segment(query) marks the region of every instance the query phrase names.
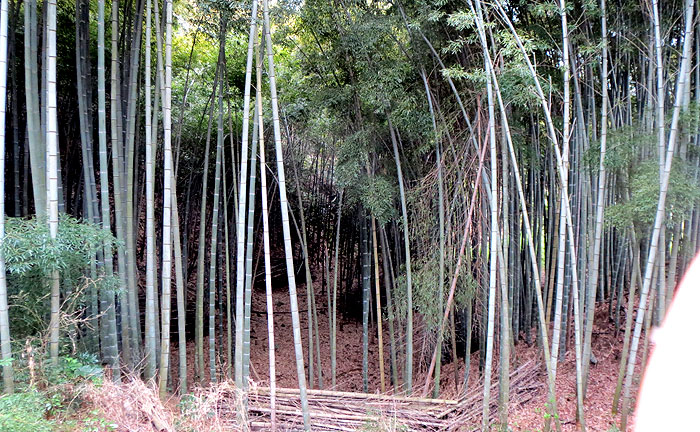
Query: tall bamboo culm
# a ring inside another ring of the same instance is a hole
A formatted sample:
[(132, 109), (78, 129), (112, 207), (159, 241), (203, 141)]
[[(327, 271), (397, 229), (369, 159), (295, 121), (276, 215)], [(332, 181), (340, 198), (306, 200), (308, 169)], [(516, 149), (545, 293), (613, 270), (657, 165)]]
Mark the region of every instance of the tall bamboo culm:
[(164, 9), (166, 23), (165, 34), (164, 94), (162, 107), (163, 111), (163, 156), (164, 162), (163, 179), (164, 183), (163, 190), (163, 220), (162, 239), (163, 247), (161, 280), (162, 284), (161, 321), (161, 337), (159, 385), (159, 390), (161, 397), (165, 397), (168, 377), (170, 353), (171, 278), (172, 268), (172, 180), (173, 162), (171, 141), (172, 131), (171, 99), (172, 89), (172, 33), (173, 5), (172, 0), (165, 0)]
[[(52, 240), (57, 240), (59, 217), (58, 210), (58, 172), (59, 168), (58, 153), (57, 97), (56, 78), (56, 65), (57, 59), (56, 48), (56, 9), (57, 5), (55, 0), (48, 0), (46, 4), (47, 27), (46, 64), (46, 93), (47, 97), (46, 106), (46, 116), (47, 120), (46, 127), (47, 193), (49, 231)], [(51, 296), (51, 313), (49, 343), (51, 361), (54, 365), (58, 364), (60, 314), (60, 275), (55, 269), (50, 276)]]
[(269, 0), (263, 0), (263, 11), (264, 31), (268, 61), (268, 73), (271, 97), (272, 115), (275, 149), (277, 160), (277, 170), (281, 211), (287, 275), (288, 279), (294, 342), (298, 381), (300, 393), (301, 405), (305, 430), (311, 430), (307, 393), (299, 315), (290, 228), (289, 222), (288, 203), (286, 191), (286, 183), (283, 152), (279, 118), (279, 112), (274, 63), (274, 55), (270, 31)]
[[(8, 12), (8, 0), (2, 0), (0, 7), (0, 243), (4, 240), (5, 234), (5, 148), (6, 137), (5, 133), (7, 81)], [(14, 373), (12, 363), (12, 358), (8, 306), (6, 274), (4, 256), (0, 251), (0, 355), (3, 362), (2, 372), (3, 376), (3, 389), (5, 393), (14, 393)]]

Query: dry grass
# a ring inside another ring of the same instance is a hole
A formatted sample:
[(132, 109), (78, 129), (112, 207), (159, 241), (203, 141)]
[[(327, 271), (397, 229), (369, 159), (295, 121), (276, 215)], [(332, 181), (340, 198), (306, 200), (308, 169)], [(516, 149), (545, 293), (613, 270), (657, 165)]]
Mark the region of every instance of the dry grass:
[(190, 394), (180, 403), (182, 415), (179, 420), (179, 427), (184, 430), (221, 432), (226, 431), (246, 431), (248, 427), (240, 427), (247, 422), (240, 422), (237, 413), (242, 413), (242, 394), (229, 380), (207, 388), (195, 390), (194, 394)]
[[(209, 431), (216, 432), (246, 430), (239, 426), (237, 417), (231, 418), (231, 412), (240, 412), (240, 392), (234, 388), (232, 384), (226, 382), (203, 389), (198, 389), (182, 398), (175, 396), (163, 401), (158, 396), (157, 387), (134, 377), (129, 377), (121, 383), (115, 383), (106, 380), (103, 384), (98, 385), (88, 384), (82, 391), (83, 406), (82, 411), (95, 413), (107, 423), (117, 425), (116, 432), (165, 432), (188, 431)], [(223, 405), (228, 407), (222, 416)]]
[(89, 385), (85, 388), (83, 396), (85, 408), (97, 411), (101, 417), (110, 423), (117, 425), (117, 431), (144, 432), (175, 432), (173, 410), (167, 407), (159, 398), (156, 389), (137, 378), (129, 377), (124, 383), (116, 383), (106, 380), (100, 385)]

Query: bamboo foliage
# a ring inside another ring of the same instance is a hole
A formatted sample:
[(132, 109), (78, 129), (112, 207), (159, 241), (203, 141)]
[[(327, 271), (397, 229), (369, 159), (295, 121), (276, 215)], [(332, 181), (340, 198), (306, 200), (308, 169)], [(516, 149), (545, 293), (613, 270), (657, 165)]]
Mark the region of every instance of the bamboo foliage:
[[(185, 8), (171, 1), (109, 2), (78, 0), (70, 11), (54, 0), (13, 2), (0, 3), (0, 122), (2, 129), (0, 224), (0, 346), (5, 392), (21, 387), (11, 345), (32, 335), (13, 321), (28, 293), (46, 298), (33, 305), (46, 332), (46, 364), (59, 364), (61, 352), (98, 351), (108, 377), (140, 376), (158, 386), (161, 397), (232, 379), (241, 395), (238, 422), (275, 428), (327, 425), (339, 414), (323, 411), (315, 397), (327, 402), (352, 385), (366, 392), (391, 392), (410, 401), (453, 392), (468, 398), (468, 417), (451, 411), (441, 419), (469, 418), (485, 429), (507, 429), (510, 401), (522, 395), (520, 344), (536, 345), (541, 358), (526, 382), (548, 385), (543, 430), (562, 428), (558, 404), (576, 405), (576, 429), (593, 429), (600, 421), (584, 411), (587, 386), (600, 370), (601, 327), (623, 338), (613, 410), (625, 428), (635, 390), (635, 367), (646, 364), (652, 328), (664, 319), (678, 278), (689, 265), (700, 240), (698, 131), (700, 92), (694, 2), (653, 2), (617, 10), (613, 21), (606, 1), (525, 5), (500, 2), (327, 2), (308, 0), (288, 9), (253, 0), (248, 5), (196, 2)], [(100, 224), (103, 247), (73, 269), (42, 273), (33, 292), (16, 269), (16, 251), (7, 248), (16, 226), (5, 210), (27, 224), (33, 213), (50, 246), (60, 246), (72, 217)], [(279, 388), (279, 358), (292, 355), (279, 347), (293, 348), (299, 391)], [(575, 373), (576, 401), (564, 401), (555, 384)], [(306, 314), (300, 318), (296, 275), (304, 271)], [(283, 305), (274, 289), (288, 289), (290, 321), (279, 320)], [(256, 281), (264, 275), (266, 311), (259, 310)], [(241, 44), (235, 23), (244, 13), (249, 44)], [(273, 46), (272, 24), (289, 41), (291, 45)], [(254, 395), (254, 381), (269, 378), (270, 389)], [(419, 375), (423, 398), (408, 398)], [(288, 190), (288, 170), (293, 169), (295, 188)], [(274, 143), (274, 169), (265, 161)], [(260, 343), (263, 315), (268, 343)], [(76, 280), (89, 286), (82, 298)], [(188, 378), (193, 360), (195, 384)]]
[(608, 113), (608, 92), (607, 88), (608, 74), (608, 61), (606, 4), (605, 0), (601, 0), (601, 28), (603, 38), (602, 42), (603, 46), (601, 62), (601, 80), (602, 86), (601, 111), (600, 158), (599, 167), (594, 239), (593, 252), (593, 260), (589, 278), (589, 284), (586, 301), (586, 325), (585, 329), (582, 360), (584, 367), (583, 377), (584, 395), (586, 386), (590, 362), (592, 330), (594, 318), (596, 294), (598, 287), (598, 275), (600, 264), (601, 247), (603, 230), (603, 221), (606, 193), (606, 171), (605, 160), (607, 145)]
[[(678, 133), (678, 125), (684, 88), (688, 83), (683, 79), (679, 79), (676, 89), (675, 101), (668, 140), (664, 145), (666, 152), (664, 158), (664, 169), (660, 178), (661, 182), (653, 230), (651, 236), (639, 301), (625, 377), (621, 427), (626, 428), (627, 418), (632, 381), (641, 331), (647, 305), (647, 298), (651, 287), (657, 252), (659, 248), (659, 241), (665, 216), (665, 205), (669, 184), (669, 180)], [(694, 2), (686, 1), (684, 6), (685, 16), (684, 38), (682, 56), (680, 60), (679, 77), (683, 78), (689, 68), (693, 34), (693, 18)], [(655, 17), (655, 28), (658, 23)]]

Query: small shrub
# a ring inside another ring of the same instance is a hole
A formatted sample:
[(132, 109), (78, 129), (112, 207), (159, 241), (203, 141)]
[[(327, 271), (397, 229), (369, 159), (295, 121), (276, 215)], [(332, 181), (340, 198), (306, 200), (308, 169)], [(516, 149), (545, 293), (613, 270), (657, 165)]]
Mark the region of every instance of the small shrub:
[[(42, 335), (46, 330), (46, 318), (50, 312), (49, 292), (47, 282), (51, 273), (57, 270), (60, 274), (61, 284), (66, 293), (76, 294), (86, 292), (87, 282), (84, 273), (85, 269), (95, 258), (95, 254), (105, 246), (114, 248), (122, 247), (113, 236), (96, 224), (79, 220), (62, 213), (56, 239), (51, 238), (47, 223), (42, 219), (7, 218), (5, 236), (0, 245), (0, 249), (5, 259), (7, 274), (7, 290), (12, 306), (9, 311), (13, 335), (16, 340)], [(88, 291), (93, 295), (100, 289), (113, 289), (118, 287), (115, 275), (103, 275), (90, 282), (95, 286)], [(72, 314), (76, 308), (83, 309), (90, 299), (72, 297), (61, 307), (64, 314)]]
[(70, 356), (60, 357), (58, 366), (47, 366), (45, 373), (47, 381), (51, 384), (56, 384), (73, 383), (88, 380), (98, 384), (101, 380), (103, 371), (95, 354), (89, 353), (79, 353), (72, 357)]
[(87, 417), (81, 419), (79, 429), (82, 432), (100, 432), (113, 431), (117, 429), (118, 425), (103, 418), (98, 410), (92, 410)]
[(34, 389), (30, 389), (25, 392), (0, 396), (0, 430), (7, 432), (50, 432), (54, 430), (54, 422), (46, 419), (46, 415), (53, 407), (53, 402), (48, 399), (45, 394), (39, 392)]

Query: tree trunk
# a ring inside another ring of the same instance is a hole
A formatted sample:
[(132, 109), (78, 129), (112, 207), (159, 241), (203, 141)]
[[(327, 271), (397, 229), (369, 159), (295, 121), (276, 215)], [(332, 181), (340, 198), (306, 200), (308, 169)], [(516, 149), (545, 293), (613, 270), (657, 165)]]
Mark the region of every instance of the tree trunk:
[[(5, 143), (6, 137), (5, 133), (6, 113), (7, 75), (8, 63), (7, 59), (8, 43), (8, 0), (2, 0), (0, 7), (0, 243), (5, 239)], [(9, 321), (6, 274), (4, 256), (0, 251), (0, 354), (3, 361), (3, 386), (4, 392), (9, 394), (14, 392), (14, 373), (12, 365), (12, 354)]]
[(271, 96), (272, 114), (274, 136), (277, 159), (277, 168), (285, 252), (287, 274), (288, 278), (294, 340), (297, 374), (299, 384), (301, 404), (305, 430), (309, 431), (311, 428), (306, 388), (306, 384), (299, 318), (296, 287), (288, 210), (284, 164), (279, 118), (279, 113), (274, 64), (274, 56), (270, 31), (269, 10), (268, 0), (263, 0), (264, 24), (264, 30), (268, 60), (268, 72)]

